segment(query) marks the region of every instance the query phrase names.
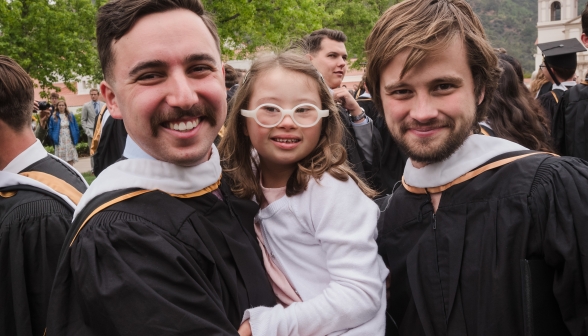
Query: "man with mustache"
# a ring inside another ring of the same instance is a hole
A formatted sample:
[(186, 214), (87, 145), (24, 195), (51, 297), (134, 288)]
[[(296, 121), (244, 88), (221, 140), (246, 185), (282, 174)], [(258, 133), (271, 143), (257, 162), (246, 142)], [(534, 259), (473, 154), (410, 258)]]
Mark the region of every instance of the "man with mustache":
[[(382, 215), (378, 242), (381, 254), (390, 271), (389, 315), (395, 320), (399, 335), (527, 335), (537, 331), (552, 335), (586, 335), (588, 323), (588, 260), (586, 252), (588, 248), (588, 167), (583, 160), (531, 151), (507, 140), (477, 134), (500, 73), (497, 58), (486, 38), (481, 23), (465, 0), (405, 0), (386, 11), (376, 24), (366, 42), (369, 90), (395, 141), (409, 156), (401, 185), (388, 200), (387, 208)], [(553, 303), (537, 305), (536, 298)], [(544, 292), (536, 289), (546, 284)]]
[(81, 200), (61, 255), (49, 305), (46, 335), (236, 335), (245, 309), (255, 306), (275, 305), (275, 299), (261, 262), (261, 257), (253, 229), (253, 217), (259, 209), (254, 202), (235, 199), (222, 176), (218, 151), (212, 144), (226, 116), (226, 94), (218, 35), (214, 24), (198, 0), (113, 0), (101, 7), (97, 19), (98, 50), (105, 79), (100, 86), (112, 118), (123, 118), (128, 134), (123, 159), (104, 170), (91, 186)]

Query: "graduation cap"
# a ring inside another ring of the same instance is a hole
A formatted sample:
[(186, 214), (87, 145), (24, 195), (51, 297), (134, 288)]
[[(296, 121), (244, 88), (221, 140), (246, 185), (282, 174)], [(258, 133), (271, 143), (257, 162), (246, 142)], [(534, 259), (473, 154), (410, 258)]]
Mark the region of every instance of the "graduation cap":
[(549, 67), (555, 67), (565, 69), (576, 69), (577, 65), (577, 58), (576, 53), (586, 51), (586, 48), (575, 38), (570, 39), (539, 44), (538, 47), (542, 52), (544, 57), (544, 61), (551, 76), (558, 85), (560, 84)]

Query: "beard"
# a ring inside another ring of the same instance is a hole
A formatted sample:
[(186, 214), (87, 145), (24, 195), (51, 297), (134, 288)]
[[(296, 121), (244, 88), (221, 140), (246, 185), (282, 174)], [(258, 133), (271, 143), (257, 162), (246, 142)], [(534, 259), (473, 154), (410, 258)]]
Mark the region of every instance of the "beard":
[(215, 127), (217, 123), (216, 116), (214, 108), (207, 104), (201, 105), (195, 105), (188, 110), (184, 110), (179, 108), (173, 108), (167, 111), (158, 111), (157, 113), (153, 114), (150, 120), (150, 124), (153, 137), (157, 137), (159, 129), (162, 123), (180, 119), (184, 117), (200, 117), (203, 119), (199, 122), (207, 121), (213, 127)]
[[(415, 120), (404, 121), (397, 127), (389, 127), (390, 132), (400, 149), (413, 161), (426, 164), (430, 164), (443, 161), (449, 157), (459, 149), (471, 133), (475, 118), (466, 121), (458, 127), (454, 120), (447, 118), (442, 120), (438, 119), (431, 120), (430, 122), (422, 123)], [(418, 138), (410, 141), (406, 136), (408, 131), (416, 128), (447, 128), (450, 133), (440, 140), (438, 137), (432, 138)], [(434, 142), (441, 142), (437, 144)]]

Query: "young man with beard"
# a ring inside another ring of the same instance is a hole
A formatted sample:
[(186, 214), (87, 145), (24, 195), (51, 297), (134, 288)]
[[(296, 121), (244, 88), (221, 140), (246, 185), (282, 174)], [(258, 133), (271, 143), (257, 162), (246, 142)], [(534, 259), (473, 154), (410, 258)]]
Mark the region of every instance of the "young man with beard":
[(0, 335), (42, 335), (46, 320), (48, 303), (60, 250), (69, 228), (76, 205), (87, 187), (85, 180), (75, 169), (60, 159), (47, 153), (40, 141), (36, 139), (30, 125), (34, 101), (34, 83), (22, 67), (9, 57), (0, 56), (0, 142), (2, 146), (0, 153), (0, 291)]
[(105, 79), (100, 86), (112, 118), (123, 118), (129, 135), (122, 160), (104, 170), (84, 195), (74, 216), (74, 221), (63, 249), (50, 301), (47, 335), (236, 335), (245, 309), (259, 305), (274, 306), (275, 299), (261, 262), (261, 256), (253, 230), (253, 217), (259, 209), (254, 202), (235, 199), (222, 177), (218, 151), (212, 144), (226, 116), (226, 95), (218, 34), (214, 24), (198, 0), (114, 0), (100, 7), (97, 20), (98, 50)]
[(486, 39), (481, 23), (465, 0), (407, 0), (392, 7), (379, 19), (367, 40), (369, 90), (379, 110), (383, 112), (392, 135), (410, 158), (406, 164), (402, 186), (394, 193), (381, 217), (383, 221), (378, 240), (381, 253), (390, 270), (391, 285), (388, 311), (395, 320), (401, 335), (526, 335), (537, 321), (523, 308), (530, 302), (523, 299), (523, 277), (531, 260), (536, 259), (555, 275), (546, 292), (554, 298), (554, 314), (546, 317), (557, 319), (574, 335), (586, 335), (588, 322), (588, 260), (586, 251), (588, 247), (588, 167), (583, 160), (532, 151), (503, 139), (473, 134), (482, 120), (499, 75), (496, 56)]

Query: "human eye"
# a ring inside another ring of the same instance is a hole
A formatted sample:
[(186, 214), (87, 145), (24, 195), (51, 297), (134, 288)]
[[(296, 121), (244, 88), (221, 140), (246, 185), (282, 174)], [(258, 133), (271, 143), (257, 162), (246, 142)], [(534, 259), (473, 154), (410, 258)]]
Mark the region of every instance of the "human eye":
[(136, 77), (137, 82), (147, 83), (156, 82), (165, 76), (163, 74), (156, 72), (146, 72), (141, 74)]
[(209, 65), (200, 64), (198, 65), (192, 66), (189, 71), (190, 73), (198, 75), (204, 75), (208, 74), (213, 71), (214, 71), (214, 67), (213, 67)]
[(391, 96), (396, 99), (407, 99), (411, 97), (412, 97), (413, 93), (411, 90), (407, 89), (397, 89), (388, 93), (389, 96)]
[(310, 106), (302, 105), (304, 106), (299, 106), (295, 109), (295, 113), (306, 113), (310, 112), (313, 108)]
[(259, 111), (260, 110), (264, 112), (271, 113), (279, 113), (280, 111), (278, 108), (270, 105), (263, 105), (259, 107)]

